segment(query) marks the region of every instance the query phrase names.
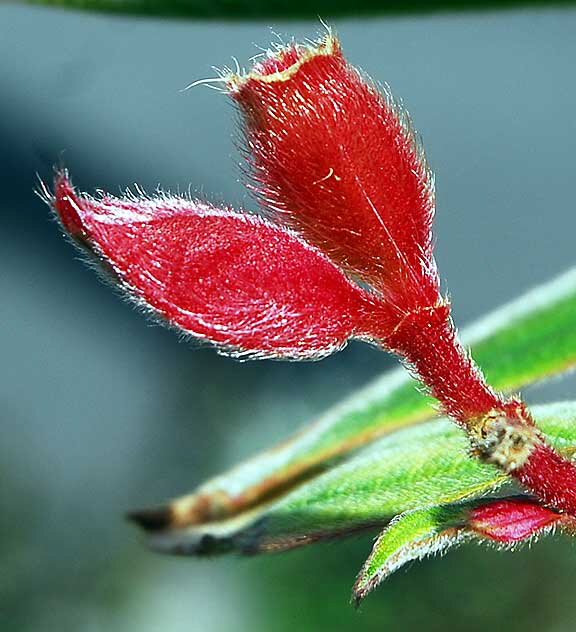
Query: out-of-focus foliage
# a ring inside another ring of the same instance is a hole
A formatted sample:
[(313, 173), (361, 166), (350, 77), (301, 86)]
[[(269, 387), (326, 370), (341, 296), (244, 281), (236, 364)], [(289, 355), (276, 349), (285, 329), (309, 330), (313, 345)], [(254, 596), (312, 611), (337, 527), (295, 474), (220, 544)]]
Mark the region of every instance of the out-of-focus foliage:
[[(551, 4), (543, 0), (448, 0), (433, 0), (428, 2), (421, 0), (411, 0), (403, 2), (399, 0), (320, 0), (312, 2), (305, 0), (294, 1), (286, 0), (271, 2), (263, 0), (63, 0), (27, 0), (32, 3), (103, 12), (161, 17), (218, 19), (222, 18), (242, 20), (255, 19), (296, 19), (321, 17), (326, 18), (361, 15), (389, 15), (393, 16), (451, 11), (465, 11), (546, 6)], [(557, 6), (574, 4), (574, 0), (555, 0), (552, 4)]]

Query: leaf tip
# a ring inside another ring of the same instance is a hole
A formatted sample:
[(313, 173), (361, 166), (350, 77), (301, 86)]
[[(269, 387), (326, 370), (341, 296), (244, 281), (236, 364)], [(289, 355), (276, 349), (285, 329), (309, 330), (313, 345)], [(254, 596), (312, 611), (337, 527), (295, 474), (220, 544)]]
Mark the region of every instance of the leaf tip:
[(357, 577), (352, 589), (352, 593), (350, 602), (354, 609), (358, 610), (363, 600), (373, 589), (379, 581), (367, 580), (362, 570)]
[(52, 207), (65, 231), (74, 239), (81, 237), (84, 231), (84, 227), (81, 215), (80, 201), (70, 179), (67, 169), (61, 168), (56, 171), (53, 182), (53, 189), (51, 193), (44, 184), (42, 188), (41, 197)]
[(155, 532), (162, 531), (169, 527), (173, 521), (173, 513), (172, 509), (168, 504), (156, 507), (131, 511), (126, 514), (126, 520), (134, 523), (147, 532)]

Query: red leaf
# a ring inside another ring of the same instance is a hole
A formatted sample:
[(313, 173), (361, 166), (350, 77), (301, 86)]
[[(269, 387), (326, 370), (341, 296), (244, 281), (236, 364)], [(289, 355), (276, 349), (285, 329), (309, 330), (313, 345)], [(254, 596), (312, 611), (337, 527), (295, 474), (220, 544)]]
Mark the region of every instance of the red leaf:
[(66, 230), (75, 238), (83, 241), (106, 263), (110, 265), (121, 284), (140, 305), (150, 308), (168, 322), (189, 333), (241, 354), (296, 358), (315, 358), (332, 352), (343, 346), (351, 336), (367, 336), (361, 325), (377, 306), (370, 294), (350, 283), (339, 269), (324, 255), (289, 231), (253, 215), (239, 214), (187, 199), (163, 196), (153, 199), (131, 197), (117, 198), (103, 194), (98, 198), (77, 194), (64, 172), (56, 177), (54, 198), (50, 200)]
[(408, 116), (387, 92), (381, 93), (345, 61), (336, 37), (329, 35), (318, 46), (293, 45), (258, 63), (248, 75), (227, 77), (230, 93), (240, 106), (256, 189), (263, 204), (300, 231), (306, 239), (325, 251), (338, 264), (379, 288), (403, 311), (436, 304), (438, 300), (438, 280), (432, 256), (431, 225), (434, 209), (433, 178), (426, 165), (421, 147), (413, 133)]
[(513, 543), (521, 541), (536, 535), (548, 528), (563, 520), (563, 515), (540, 505), (535, 501), (519, 498), (491, 502), (473, 509), (470, 514), (469, 525), (472, 531), (481, 536), (502, 543)]

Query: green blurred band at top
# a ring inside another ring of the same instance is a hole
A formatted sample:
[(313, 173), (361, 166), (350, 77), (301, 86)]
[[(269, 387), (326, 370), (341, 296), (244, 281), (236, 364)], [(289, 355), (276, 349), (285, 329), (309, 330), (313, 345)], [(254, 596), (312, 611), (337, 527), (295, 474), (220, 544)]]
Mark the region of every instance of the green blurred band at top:
[(534, 7), (550, 8), (576, 5), (576, 0), (558, 0), (550, 2), (543, 0), (434, 0), (427, 1), (409, 0), (204, 0), (27, 0), (28, 4), (44, 5), (117, 14), (178, 18), (207, 19), (259, 20), (280, 19), (329, 19), (337, 17), (356, 16), (394, 16), (426, 14), (438, 12), (456, 12)]

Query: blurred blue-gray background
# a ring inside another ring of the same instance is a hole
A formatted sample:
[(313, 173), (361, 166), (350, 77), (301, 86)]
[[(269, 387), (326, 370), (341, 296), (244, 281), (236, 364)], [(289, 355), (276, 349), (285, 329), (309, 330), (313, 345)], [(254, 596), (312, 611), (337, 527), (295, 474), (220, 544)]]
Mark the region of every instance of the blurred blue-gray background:
[[(178, 341), (173, 333), (151, 325), (83, 266), (34, 192), (37, 175), (49, 181), (54, 164), (66, 164), (80, 188), (118, 191), (136, 182), (146, 189), (191, 190), (210, 199), (252, 209), (253, 203), (241, 184), (233, 109), (222, 94), (201, 87), (181, 92), (193, 80), (215, 75), (212, 66), (232, 65), (234, 55), (244, 65), (277, 35), (307, 37), (321, 30), (318, 21), (268, 24), (129, 19), (0, 5), (0, 323), (0, 501), (0, 628), (4, 631), (228, 631), (469, 629), (548, 630), (573, 630), (576, 617), (576, 550), (567, 540), (545, 542), (515, 555), (471, 547), (399, 572), (355, 614), (347, 603), (351, 582), (370, 546), (370, 536), (267, 558), (198, 560), (164, 558), (147, 552), (122, 517), (125, 510), (188, 491), (200, 481), (294, 431), (336, 400), (395, 363), (392, 359), (358, 343), (321, 363), (239, 363)], [(337, 20), (334, 24), (349, 58), (405, 101), (425, 142), (438, 187), (437, 258), (460, 325), (574, 264), (576, 119), (576, 10), (551, 9), (402, 18)], [(527, 392), (529, 401), (574, 397), (576, 380), (569, 378)]]

